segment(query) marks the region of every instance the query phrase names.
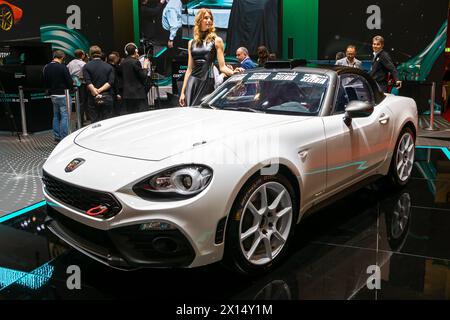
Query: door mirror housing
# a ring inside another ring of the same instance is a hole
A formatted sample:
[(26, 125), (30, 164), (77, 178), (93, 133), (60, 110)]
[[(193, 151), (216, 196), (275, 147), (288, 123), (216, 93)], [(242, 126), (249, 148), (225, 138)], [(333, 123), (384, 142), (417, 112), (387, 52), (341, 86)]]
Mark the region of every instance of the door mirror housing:
[(344, 122), (349, 126), (351, 123), (353, 118), (359, 118), (368, 117), (373, 113), (374, 109), (374, 105), (372, 103), (365, 101), (361, 101), (355, 100), (350, 102), (347, 106), (345, 110)]

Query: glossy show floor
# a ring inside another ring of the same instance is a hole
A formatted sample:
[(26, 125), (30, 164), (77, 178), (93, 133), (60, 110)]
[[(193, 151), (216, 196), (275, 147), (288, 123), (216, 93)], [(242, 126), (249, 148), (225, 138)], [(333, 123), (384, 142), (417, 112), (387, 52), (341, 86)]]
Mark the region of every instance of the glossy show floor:
[[(381, 183), (375, 183), (335, 203), (312, 216), (297, 227), (294, 241), (287, 259), (275, 271), (258, 278), (245, 278), (234, 274), (217, 265), (193, 269), (152, 269), (129, 272), (117, 271), (98, 263), (70, 248), (50, 234), (43, 225), (46, 215), (45, 205), (40, 197), (39, 167), (52, 148), (45, 136), (29, 143), (35, 158), (33, 162), (6, 152), (9, 165), (4, 160), (0, 173), (3, 180), (1, 185), (0, 212), (0, 300), (27, 299), (150, 299), (154, 301), (169, 299), (194, 301), (235, 299), (254, 300), (351, 299), (377, 300), (390, 299), (450, 299), (450, 150), (446, 147), (418, 147), (412, 181), (402, 190), (394, 193), (385, 191)], [(68, 266), (79, 265), (81, 272), (81, 290), (68, 290), (66, 283)], [(367, 285), (370, 265), (380, 267), (381, 285), (380, 290), (370, 290)], [(18, 196), (11, 198), (11, 188), (23, 190), (23, 199)], [(14, 177), (14, 172), (22, 176), (22, 182), (7, 182)], [(21, 162), (22, 169), (18, 171), (11, 163)], [(6, 142), (0, 139), (3, 159)], [(33, 200), (27, 200), (26, 195), (35, 191)], [(32, 203), (38, 203), (29, 209), (21, 209)]]

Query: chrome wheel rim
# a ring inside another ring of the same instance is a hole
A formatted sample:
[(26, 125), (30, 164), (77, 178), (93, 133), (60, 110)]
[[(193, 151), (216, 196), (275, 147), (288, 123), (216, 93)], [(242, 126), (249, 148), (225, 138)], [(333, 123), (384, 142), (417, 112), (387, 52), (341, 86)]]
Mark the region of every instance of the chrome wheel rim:
[(268, 284), (256, 294), (253, 300), (292, 300), (292, 296), (290, 287), (285, 281), (281, 280), (274, 280)]
[(13, 23), (13, 16), (12, 12), (8, 7), (4, 6), (5, 7), (0, 8), (0, 28), (5, 31), (9, 31), (12, 27)]
[(402, 137), (399, 144), (397, 149), (396, 162), (397, 175), (400, 180), (404, 182), (409, 179), (413, 166), (414, 158), (415, 146), (413, 138), (410, 133), (405, 133)]
[(408, 223), (410, 213), (411, 205), (411, 199), (409, 193), (403, 193), (398, 200), (394, 209), (393, 213), (393, 217), (391, 227), (391, 234), (394, 239), (400, 238), (405, 230)]
[(240, 222), (239, 233), (240, 246), (243, 254), (247, 261), (255, 265), (263, 265), (272, 261), (279, 255), (286, 243), (291, 229), (293, 215), (293, 211), (291, 197), (288, 191), (282, 184), (275, 182), (269, 182), (260, 186), (250, 197), (243, 210)]

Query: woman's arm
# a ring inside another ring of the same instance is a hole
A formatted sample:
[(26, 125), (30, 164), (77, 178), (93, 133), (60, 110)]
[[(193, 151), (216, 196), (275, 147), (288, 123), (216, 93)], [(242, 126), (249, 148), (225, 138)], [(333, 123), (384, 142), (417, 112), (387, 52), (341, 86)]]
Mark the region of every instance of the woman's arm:
[(193, 40), (190, 40), (188, 44), (188, 67), (185, 74), (182, 89), (180, 95), (179, 102), (180, 106), (186, 106), (185, 96), (185, 92), (188, 80), (192, 72), (193, 66), (193, 62), (191, 54), (191, 48)]
[(233, 75), (235, 73), (233, 70), (226, 66), (225, 62), (224, 53), (224, 44), (222, 38), (218, 37), (216, 37), (215, 41), (215, 45), (217, 53), (217, 58), (219, 65), (219, 71), (229, 76)]

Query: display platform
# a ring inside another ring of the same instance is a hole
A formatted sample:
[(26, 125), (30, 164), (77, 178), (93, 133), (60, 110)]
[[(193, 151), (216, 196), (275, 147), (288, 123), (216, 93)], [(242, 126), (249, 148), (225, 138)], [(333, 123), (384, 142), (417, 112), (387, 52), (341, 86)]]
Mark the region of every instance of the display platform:
[[(245, 278), (228, 271), (218, 264), (194, 269), (146, 269), (130, 272), (118, 271), (105, 266), (79, 253), (54, 237), (45, 227), (46, 202), (38, 202), (33, 206), (5, 214), (0, 219), (0, 300), (21, 299), (55, 300), (76, 299), (119, 299), (136, 300), (144, 298), (153, 301), (202, 301), (235, 299), (242, 300), (362, 299), (367, 300), (402, 299), (449, 299), (448, 276), (450, 272), (450, 197), (450, 150), (445, 147), (417, 147), (412, 181), (406, 187), (395, 193), (386, 192), (381, 184), (377, 182), (343, 199), (312, 216), (297, 227), (294, 241), (287, 259), (274, 271), (258, 278)], [(81, 290), (69, 290), (67, 284), (69, 266), (78, 266), (81, 271)], [(381, 273), (381, 289), (371, 291), (367, 285), (369, 266), (379, 266)]]

